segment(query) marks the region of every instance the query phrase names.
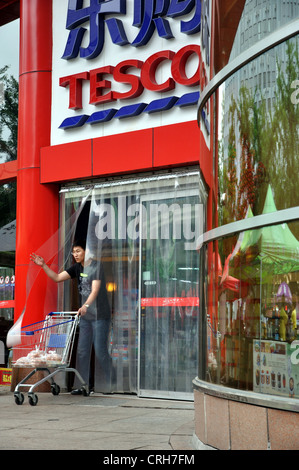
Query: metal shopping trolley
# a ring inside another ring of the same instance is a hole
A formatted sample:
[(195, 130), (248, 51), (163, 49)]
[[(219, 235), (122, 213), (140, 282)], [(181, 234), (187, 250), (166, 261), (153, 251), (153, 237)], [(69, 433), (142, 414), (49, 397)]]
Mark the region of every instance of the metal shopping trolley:
[[(23, 404), (24, 400), (24, 396), (20, 389), (25, 387), (29, 388), (28, 393), (29, 404), (35, 406), (38, 401), (38, 396), (34, 393), (34, 389), (48, 380), (51, 384), (51, 391), (54, 396), (60, 394), (60, 386), (54, 381), (53, 377), (60, 372), (74, 372), (78, 378), (82, 385), (82, 392), (86, 397), (89, 393), (88, 386), (84, 381), (78, 371), (74, 368), (70, 367), (70, 363), (74, 342), (76, 329), (80, 320), (78, 314), (71, 312), (52, 312), (46, 316), (45, 320), (21, 327), (21, 342), (18, 346), (13, 348), (13, 367), (33, 368), (24, 379), (19, 382), (15, 388), (14, 393), (15, 403), (19, 405)], [(45, 373), (43, 378), (35, 383), (26, 383), (37, 371), (42, 371)]]

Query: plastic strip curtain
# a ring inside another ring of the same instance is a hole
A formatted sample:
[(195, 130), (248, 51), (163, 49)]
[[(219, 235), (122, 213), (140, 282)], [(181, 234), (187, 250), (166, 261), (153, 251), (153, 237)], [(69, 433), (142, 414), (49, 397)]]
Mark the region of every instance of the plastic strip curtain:
[[(112, 363), (111, 384), (112, 391), (129, 392), (137, 392), (137, 340), (138, 304), (138, 277), (139, 243), (137, 224), (139, 207), (138, 202), (140, 195), (140, 184), (136, 183), (132, 185), (123, 185), (110, 188), (111, 192), (104, 187), (93, 190), (90, 211), (87, 238), (87, 246), (90, 254), (100, 262), (105, 274), (106, 286), (108, 293), (112, 316), (111, 320), (109, 340), (109, 351)], [(95, 371), (95, 390), (102, 390), (101, 374), (96, 366)]]
[(199, 259), (195, 246), (202, 222), (200, 218), (199, 181), (191, 176), (187, 177), (178, 177), (164, 186), (159, 185), (158, 194), (148, 194), (142, 198), (143, 228), (140, 255), (140, 393), (147, 396), (156, 395), (164, 397), (184, 396), (192, 393), (192, 380), (197, 374), (197, 359), (199, 292)]
[[(55, 271), (62, 271), (69, 262), (71, 254), (68, 248), (72, 243), (78, 219), (92, 190), (88, 188), (81, 196), (80, 201), (76, 204), (72, 204), (69, 217), (63, 220), (63, 223), (57, 231), (40, 247), (35, 250), (37, 254), (43, 257), (46, 263)], [(42, 275), (45, 279), (46, 284), (43, 304), (39, 305), (39, 309), (43, 316), (42, 320), (53, 308), (57, 294), (57, 290), (53, 288), (53, 282), (43, 273), (40, 267), (31, 262), (28, 267), (26, 282), (26, 298), (24, 307), (21, 314), (13, 326), (9, 331), (7, 336), (6, 343), (9, 348), (21, 344), (21, 327), (34, 321), (30, 316), (30, 308), (27, 307), (30, 300), (30, 296), (38, 284), (38, 278)]]
[[(87, 257), (96, 261), (102, 266), (112, 315), (109, 336), (109, 353), (112, 365), (110, 391), (136, 393), (142, 389), (154, 394), (159, 389), (164, 395), (173, 392), (188, 393), (192, 392), (192, 380), (197, 374), (197, 347), (199, 259), (195, 247), (200, 228), (202, 203), (199, 173), (194, 171), (109, 182), (95, 185), (89, 203), (78, 220), (76, 233), (87, 238)], [(64, 193), (62, 204), (67, 218), (71, 205), (80, 197), (78, 192), (69, 190)], [(94, 353), (94, 391), (103, 391), (101, 366)], [(71, 308), (73, 292), (65, 289), (64, 300), (66, 309)]]

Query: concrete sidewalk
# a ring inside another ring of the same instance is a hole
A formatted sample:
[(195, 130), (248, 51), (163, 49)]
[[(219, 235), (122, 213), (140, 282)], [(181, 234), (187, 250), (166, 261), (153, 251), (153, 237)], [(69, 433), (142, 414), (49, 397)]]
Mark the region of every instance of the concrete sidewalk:
[[(61, 393), (57, 396), (47, 393), (38, 393), (38, 404), (34, 406), (29, 405), (27, 393), (24, 393), (25, 399), (22, 405), (16, 405), (13, 394), (8, 387), (0, 387), (0, 450), (164, 450), (168, 451), (175, 450), (190, 451), (199, 449), (194, 447), (194, 406), (193, 402), (153, 399), (141, 398), (131, 395), (114, 394), (110, 395), (94, 394), (88, 397), (78, 396), (73, 396), (68, 393)], [(202, 450), (210, 449), (203, 446)]]

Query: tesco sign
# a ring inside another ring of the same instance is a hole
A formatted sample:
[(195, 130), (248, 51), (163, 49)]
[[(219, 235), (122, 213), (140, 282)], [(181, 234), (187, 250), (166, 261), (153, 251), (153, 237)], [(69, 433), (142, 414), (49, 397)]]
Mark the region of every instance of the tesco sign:
[[(182, 114), (182, 120), (196, 119), (196, 108), (200, 92), (206, 85), (209, 73), (210, 1), (190, 0), (92, 0), (88, 2), (83, 0), (53, 0), (54, 22), (60, 25), (61, 33), (64, 16), (63, 37), (56, 38), (54, 25), (53, 50), (53, 107), (57, 103), (57, 112), (52, 113), (56, 122), (52, 131), (52, 144), (59, 143), (59, 131), (80, 130), (83, 138), (97, 132), (95, 124), (106, 124), (104, 130), (105, 135), (130, 130), (130, 125), (134, 124), (134, 129), (152, 127), (161, 123), (161, 113), (172, 110), (174, 122), (179, 122), (178, 110), (186, 109)], [(162, 117), (163, 124), (171, 123), (170, 112), (167, 117)], [(115, 124), (110, 132), (107, 125), (111, 120)], [(70, 133), (70, 142), (75, 134)]]
[[(69, 87), (69, 109), (82, 109), (82, 84), (83, 80), (88, 80), (90, 87), (90, 104), (104, 103), (138, 97), (143, 93), (144, 89), (157, 92), (166, 92), (174, 89), (176, 82), (185, 86), (195, 86), (199, 84), (201, 75), (201, 84), (206, 83), (206, 74), (204, 65), (201, 60), (201, 51), (200, 46), (194, 45), (188, 45), (181, 49), (176, 53), (169, 50), (160, 51), (150, 56), (145, 62), (135, 59), (122, 61), (114, 67), (110, 65), (84, 72), (60, 78), (59, 85), (65, 87)], [(156, 71), (161, 62), (166, 60), (171, 61), (171, 76), (165, 82), (158, 84), (156, 78)], [(187, 60), (191, 54), (196, 54), (199, 60), (199, 64), (197, 69), (193, 76), (187, 77), (185, 68)], [(111, 90), (112, 86), (111, 80), (107, 80), (109, 75), (116, 82), (130, 84), (130, 89), (124, 93)], [(129, 69), (140, 69), (140, 76), (128, 72)], [(104, 92), (105, 89), (109, 89), (110, 91)]]

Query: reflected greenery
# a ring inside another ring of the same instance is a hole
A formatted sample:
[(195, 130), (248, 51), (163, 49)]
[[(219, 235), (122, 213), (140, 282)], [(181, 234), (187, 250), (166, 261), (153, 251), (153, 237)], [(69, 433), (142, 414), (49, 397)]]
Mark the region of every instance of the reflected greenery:
[[(225, 97), (222, 106), (223, 120), (222, 135), (219, 142), (219, 194), (221, 199), (219, 205), (220, 225), (245, 218), (249, 207), (255, 216), (261, 213), (268, 185), (270, 183), (274, 193), (277, 210), (283, 209), (299, 205), (299, 193), (297, 189), (297, 182), (299, 170), (299, 109), (296, 97), (296, 85), (299, 74), (299, 41), (297, 37), (274, 49), (276, 66), (271, 72), (276, 74), (275, 82), (269, 87), (263, 89), (258, 86), (258, 80), (254, 82), (244, 80), (240, 77), (246, 75), (243, 69), (234, 76), (231, 82), (225, 88)], [(263, 63), (269, 63), (267, 55), (273, 56), (273, 50), (263, 56)], [(251, 64), (246, 66), (252, 70), (256, 64)], [(230, 95), (229, 90), (234, 90)], [(267, 98), (271, 92), (271, 98)]]
[[(245, 232), (228, 240), (220, 240), (208, 245), (208, 256), (211, 261), (212, 270), (206, 280), (206, 296), (211, 299), (207, 306), (207, 359), (202, 378), (210, 382), (239, 389), (288, 397), (299, 398), (298, 364), (299, 278), (299, 242), (292, 234), (298, 230), (299, 222), (275, 225)], [(269, 188), (265, 203), (267, 207), (274, 203), (271, 190)], [(227, 250), (230, 245), (234, 247), (231, 251)]]
[[(250, 230), (221, 239), (205, 245), (208, 271), (203, 281), (205, 314), (202, 341), (206, 348), (206, 359), (199, 376), (210, 382), (239, 389), (288, 397), (299, 398), (298, 356), (299, 286), (299, 221)], [(299, 37), (296, 36), (253, 60), (227, 80), (217, 94), (219, 114), (218, 159), (218, 216), (217, 225), (221, 226), (239, 220), (299, 206), (298, 178), (299, 170), (299, 109), (298, 105), (299, 85)]]

